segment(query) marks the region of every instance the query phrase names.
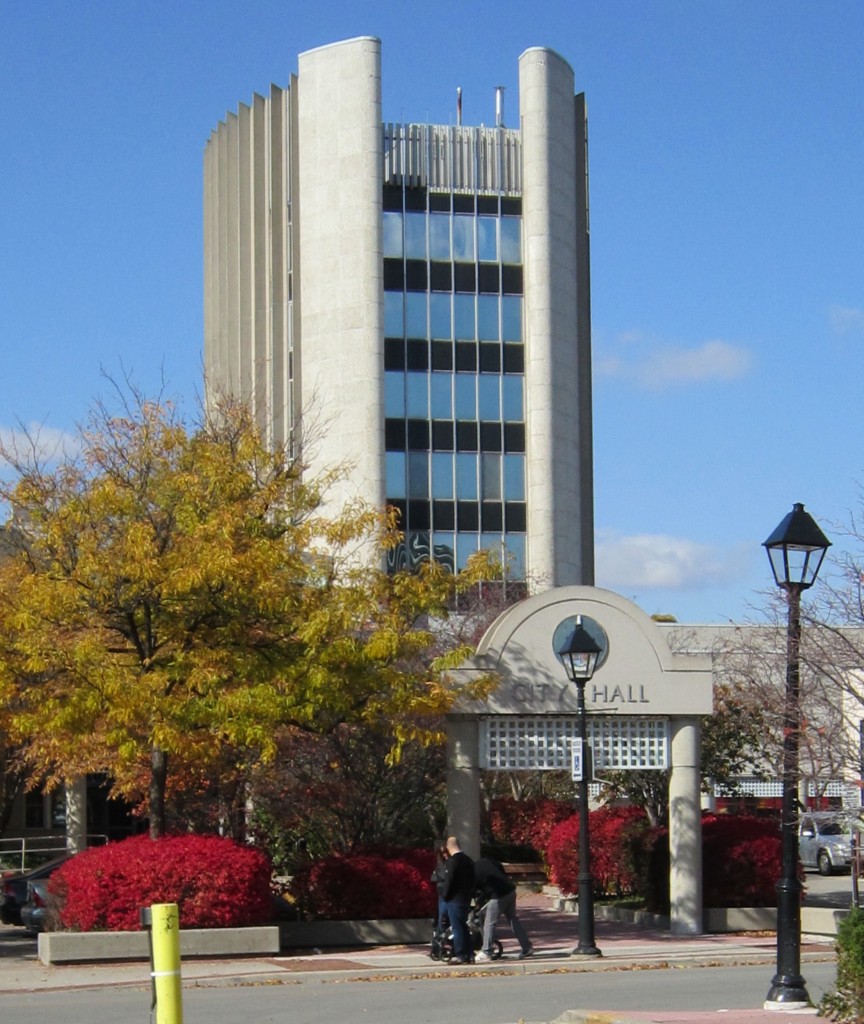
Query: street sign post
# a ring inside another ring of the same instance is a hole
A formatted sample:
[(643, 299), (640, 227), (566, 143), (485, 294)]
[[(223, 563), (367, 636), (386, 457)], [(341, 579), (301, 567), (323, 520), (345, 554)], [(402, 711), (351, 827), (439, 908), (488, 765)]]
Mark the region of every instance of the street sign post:
[(577, 782), (582, 780), (586, 768), (582, 740), (578, 737), (573, 737), (572, 742), (572, 780)]

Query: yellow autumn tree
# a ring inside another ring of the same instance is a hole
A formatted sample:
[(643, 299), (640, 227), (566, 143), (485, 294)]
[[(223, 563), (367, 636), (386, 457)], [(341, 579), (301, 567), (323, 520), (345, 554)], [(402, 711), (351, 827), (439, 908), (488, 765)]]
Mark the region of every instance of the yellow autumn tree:
[(0, 451), (15, 473), (0, 491), (11, 515), (7, 528), (16, 552), (0, 566), (0, 724), (23, 750), (30, 779), (57, 783), (90, 772), (106, 772), (118, 794), (145, 806), (154, 837), (165, 830), (166, 790), (172, 777), (205, 773), (233, 750), (266, 762), (275, 752), (274, 731), (283, 724), (323, 733), (345, 723), (389, 723), (398, 742), (433, 739), (455, 695), (444, 672), (470, 653), (460, 646), (442, 652), (436, 622), (446, 617), (455, 595), (497, 571), (483, 556), (458, 575), (432, 563), (415, 573), (383, 571), (384, 555), (397, 536), (388, 515), (358, 503), (325, 516), (322, 501), (339, 470), (310, 480), (300, 455), (264, 443), (246, 407), (225, 402), (188, 428), (170, 403), (147, 400), (132, 389), (115, 413), (100, 403), (79, 433), (77, 451), (44, 464), (35, 449)]

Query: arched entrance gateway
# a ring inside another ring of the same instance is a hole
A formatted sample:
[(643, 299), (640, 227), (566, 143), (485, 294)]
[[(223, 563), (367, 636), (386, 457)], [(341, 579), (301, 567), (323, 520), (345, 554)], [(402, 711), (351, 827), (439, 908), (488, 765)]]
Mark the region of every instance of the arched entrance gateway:
[(669, 817), (671, 929), (676, 934), (699, 934), (702, 928), (700, 781), (700, 717), (712, 712), (712, 664), (710, 656), (673, 653), (656, 623), (631, 602), (607, 590), (585, 586), (557, 588), (528, 598), (501, 614), (483, 636), (475, 655), (453, 675), (464, 680), (494, 672), (499, 684), (487, 700), (458, 703), (448, 717), (448, 830), (463, 838), (463, 847), (474, 856), (479, 855), (479, 770), (572, 770), (574, 739), (578, 734), (576, 687), (571, 684), (556, 650), (577, 615), (601, 648), (596, 670), (585, 691), (589, 743), (596, 769), (671, 769)]

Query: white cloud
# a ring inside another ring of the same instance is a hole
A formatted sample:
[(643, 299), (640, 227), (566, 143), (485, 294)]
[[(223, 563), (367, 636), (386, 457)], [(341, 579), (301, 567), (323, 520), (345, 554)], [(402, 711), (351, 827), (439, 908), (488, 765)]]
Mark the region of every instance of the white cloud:
[(835, 306), (829, 308), (829, 320), (832, 327), (837, 334), (864, 334), (864, 310), (852, 307)]
[(741, 576), (740, 555), (716, 547), (666, 535), (641, 534), (625, 536), (602, 530), (597, 539), (595, 555), (597, 584), (606, 588), (625, 591), (648, 588), (669, 589), (699, 588), (728, 583)]
[(741, 378), (746, 375), (752, 364), (752, 355), (747, 349), (722, 340), (709, 340), (694, 348), (667, 345), (654, 347), (643, 345), (637, 332), (630, 332), (616, 340), (627, 349), (599, 359), (596, 364), (598, 374), (630, 380), (642, 387), (651, 390), (661, 390), (668, 387), (717, 380), (727, 381)]
[[(49, 462), (65, 455), (73, 456), (79, 448), (79, 440), (76, 436), (43, 424), (32, 423), (13, 427), (0, 426), (0, 446), (11, 453), (15, 453), (25, 460), (30, 456), (35, 456), (43, 462)], [(5, 461), (0, 457), (0, 466)]]

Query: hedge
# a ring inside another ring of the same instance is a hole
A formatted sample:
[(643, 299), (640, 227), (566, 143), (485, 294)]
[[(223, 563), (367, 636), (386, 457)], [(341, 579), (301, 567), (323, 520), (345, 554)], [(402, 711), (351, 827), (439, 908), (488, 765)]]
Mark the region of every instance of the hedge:
[[(702, 817), (703, 906), (708, 907), (774, 907), (777, 900), (776, 885), (782, 871), (782, 847), (779, 826), (775, 819), (733, 814), (716, 815), (710, 814)], [(659, 913), (669, 913), (669, 846), (668, 829), (659, 827), (647, 830), (637, 838), (634, 854), (640, 891), (645, 899), (647, 909)]]
[(487, 816), (489, 832), (495, 844), (511, 844), (515, 846), (529, 847), (535, 851), (538, 857), (544, 856), (552, 831), (557, 825), (571, 817), (574, 813), (573, 802), (548, 798), (536, 798), (519, 801), (509, 797), (492, 800)]
[(703, 902), (705, 907), (776, 907), (776, 886), (782, 870), (782, 841), (777, 821), (748, 815), (705, 815), (702, 822), (703, 850)]
[(186, 834), (152, 840), (146, 834), (87, 850), (71, 858), (52, 875), (48, 892), (61, 928), (80, 931), (140, 930), (139, 909), (155, 903), (178, 903), (180, 928), (232, 927), (265, 923), (272, 917), (271, 866), (261, 851), (217, 836)]
[[(595, 892), (599, 895), (619, 897), (638, 892), (640, 879), (636, 869), (633, 846), (637, 836), (647, 830), (647, 819), (642, 809), (634, 807), (603, 807), (589, 813), (591, 868)], [(565, 893), (576, 893), (578, 889), (579, 859), (578, 853), (579, 831), (579, 815), (574, 815), (552, 829), (546, 849), (546, 857), (551, 881)]]
[(430, 850), (406, 850), (368, 853), (350, 856), (334, 855), (320, 860), (299, 870), (292, 879), (288, 890), (303, 917), (323, 920), (365, 920), (433, 917), (437, 906), (437, 892), (430, 878), (435, 865), (435, 856)]

